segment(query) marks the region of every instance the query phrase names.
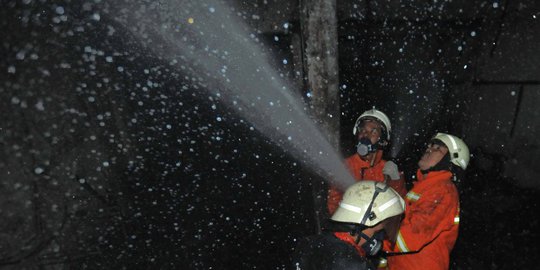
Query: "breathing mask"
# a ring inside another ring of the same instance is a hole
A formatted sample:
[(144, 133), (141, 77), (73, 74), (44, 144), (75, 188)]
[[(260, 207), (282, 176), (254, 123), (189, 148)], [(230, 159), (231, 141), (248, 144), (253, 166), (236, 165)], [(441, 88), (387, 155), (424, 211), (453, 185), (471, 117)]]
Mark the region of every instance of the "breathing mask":
[(385, 235), (385, 230), (381, 230), (377, 232), (371, 237), (369, 237), (365, 234), (360, 232), (360, 237), (361, 237), (367, 241), (360, 247), (366, 252), (367, 256), (373, 256), (375, 255), (381, 250), (383, 242)]
[(371, 153), (373, 153), (377, 151), (378, 147), (378, 143), (374, 144), (372, 144), (370, 139), (368, 138), (362, 138), (359, 141), (358, 145), (357, 143), (357, 153), (361, 156), (365, 156)]

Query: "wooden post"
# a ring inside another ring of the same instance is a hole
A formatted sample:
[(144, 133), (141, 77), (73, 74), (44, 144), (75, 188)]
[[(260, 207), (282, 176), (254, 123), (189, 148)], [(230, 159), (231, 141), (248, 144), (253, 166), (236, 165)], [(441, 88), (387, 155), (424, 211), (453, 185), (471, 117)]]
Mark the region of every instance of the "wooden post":
[[(336, 0), (299, 0), (301, 33), (303, 49), (304, 72), (303, 76), (306, 88), (311, 97), (310, 105), (321, 129), (325, 134), (328, 140), (335, 149), (339, 150), (340, 115), (338, 57), (338, 44)], [(320, 231), (320, 221), (327, 217), (326, 205), (327, 187), (324, 181), (314, 181), (313, 186), (313, 192), (315, 212), (315, 218), (317, 222), (317, 231)]]

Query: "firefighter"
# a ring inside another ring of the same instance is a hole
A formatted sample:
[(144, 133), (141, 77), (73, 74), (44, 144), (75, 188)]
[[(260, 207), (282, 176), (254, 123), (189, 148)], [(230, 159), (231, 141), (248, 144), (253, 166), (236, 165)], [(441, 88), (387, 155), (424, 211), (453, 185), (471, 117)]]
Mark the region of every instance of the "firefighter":
[(368, 258), (378, 253), (382, 249), (383, 239), (390, 243), (395, 241), (398, 228), (404, 211), (405, 203), (397, 192), (384, 183), (373, 181), (361, 181), (354, 184), (347, 189), (339, 206), (330, 219), (329, 223), (320, 235), (311, 236), (299, 242), (295, 250), (293, 261), (293, 269), (301, 269), (305, 270), (316, 269), (376, 269)]
[(459, 217), (459, 198), (457, 189), (452, 180), (459, 174), (466, 169), (470, 159), (469, 150), (466, 144), (459, 138), (450, 134), (438, 133), (430, 141), (425, 152), (418, 163), (417, 178), (412, 189), (408, 192), (405, 199), (407, 207), (398, 235), (395, 247), (385, 247), (391, 251), (388, 257), (388, 269), (398, 269), (402, 270), (415, 269), (428, 269), (433, 270), (449, 268), (449, 257), (458, 235)]
[[(389, 118), (382, 112), (375, 109), (371, 109), (361, 114), (356, 121), (352, 131), (357, 140), (357, 152), (344, 160), (347, 166), (356, 181), (365, 180), (372, 180), (386, 183), (396, 190), (400, 195), (404, 196), (406, 192), (403, 174), (399, 173), (397, 165), (394, 162), (382, 160), (383, 152), (387, 147), (390, 141), (391, 125)], [(337, 207), (342, 195), (341, 191), (336, 186), (330, 186), (328, 193), (327, 204), (328, 210), (331, 215)]]

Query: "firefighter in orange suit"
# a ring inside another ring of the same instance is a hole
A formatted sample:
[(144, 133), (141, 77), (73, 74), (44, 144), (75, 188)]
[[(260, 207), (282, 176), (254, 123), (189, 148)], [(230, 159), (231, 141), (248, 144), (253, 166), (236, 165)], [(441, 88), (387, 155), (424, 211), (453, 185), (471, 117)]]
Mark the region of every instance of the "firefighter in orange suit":
[(466, 169), (470, 159), (469, 150), (465, 143), (456, 136), (442, 133), (438, 133), (430, 142), (425, 152), (418, 163), (417, 179), (412, 189), (406, 194), (406, 211), (400, 227), (396, 244), (392, 246), (385, 244), (385, 249), (390, 249), (388, 260), (389, 269), (411, 270), (425, 269), (436, 270), (449, 268), (449, 257), (458, 235), (459, 217), (459, 200), (457, 188), (452, 181), (457, 173)]
[(341, 270), (345, 269), (366, 270), (372, 270), (376, 268), (371, 261), (371, 256), (378, 254), (382, 247), (384, 240), (391, 242), (395, 241), (397, 233), (405, 206), (405, 201), (391, 188), (383, 183), (372, 181), (360, 181), (350, 186), (345, 193), (339, 207), (329, 220), (321, 234), (310, 236), (298, 242), (293, 255), (291, 269), (314, 270)]
[[(365, 180), (371, 180), (380, 182), (384, 182), (395, 190), (403, 197), (406, 192), (405, 184), (403, 174), (398, 171), (398, 167), (394, 162), (382, 160), (383, 151), (390, 141), (391, 125), (388, 117), (382, 112), (375, 109), (371, 109), (360, 115), (356, 121), (353, 129), (353, 133), (357, 138), (358, 142), (357, 147), (357, 152), (345, 160), (346, 165), (356, 181)], [(342, 197), (342, 191), (330, 185), (327, 203), (329, 213), (332, 215), (337, 208), (338, 204)]]

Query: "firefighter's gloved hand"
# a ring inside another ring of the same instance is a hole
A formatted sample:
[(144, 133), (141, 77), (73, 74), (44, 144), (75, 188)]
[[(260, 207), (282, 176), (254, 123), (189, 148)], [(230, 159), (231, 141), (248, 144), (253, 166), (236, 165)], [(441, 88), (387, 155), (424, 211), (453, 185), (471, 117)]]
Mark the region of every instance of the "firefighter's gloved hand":
[(393, 162), (391, 161), (387, 161), (382, 171), (384, 175), (388, 175), (392, 180), (399, 180), (400, 178), (400, 173), (399, 173), (397, 165)]

